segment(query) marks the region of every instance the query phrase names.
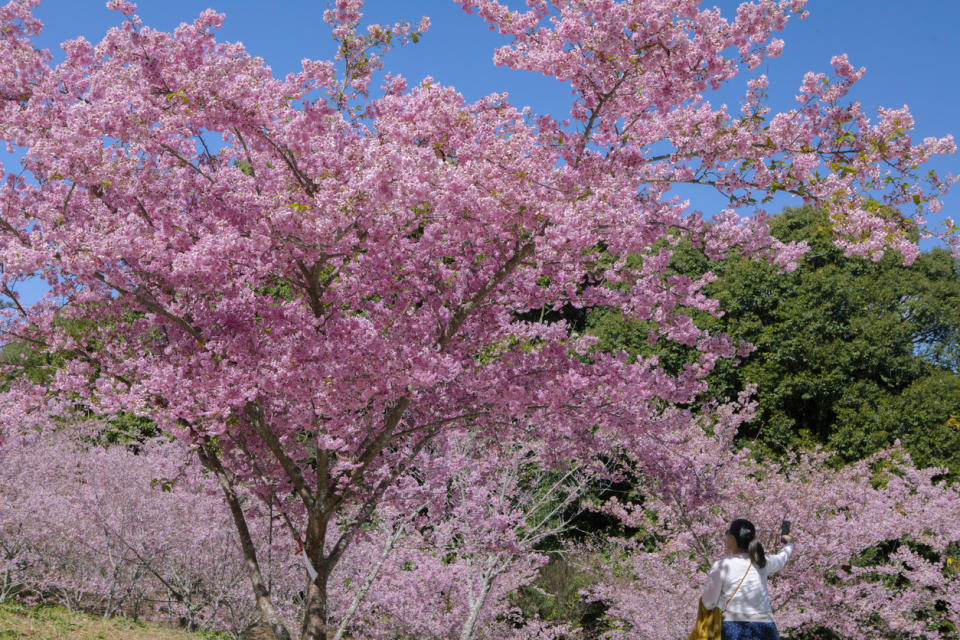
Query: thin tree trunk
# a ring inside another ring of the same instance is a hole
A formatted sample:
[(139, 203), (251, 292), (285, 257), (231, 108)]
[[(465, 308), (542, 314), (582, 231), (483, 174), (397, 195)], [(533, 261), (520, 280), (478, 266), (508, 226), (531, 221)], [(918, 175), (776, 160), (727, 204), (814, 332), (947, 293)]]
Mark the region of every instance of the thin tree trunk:
[(340, 621), (333, 640), (341, 640), (349, 622), (353, 616), (378, 575), (381, 568), (405, 528), (401, 524), (388, 539), (377, 561), (361, 587), (354, 596), (348, 609), (343, 617)]
[(108, 600), (104, 611), (103, 618), (108, 619), (112, 617), (114, 604), (116, 597), (117, 583), (119, 582), (120, 568), (121, 568), (119, 563), (113, 563), (112, 558), (108, 561), (114, 564), (113, 569), (108, 596)]
[(216, 475), (222, 489), (233, 519), (240, 541), (247, 573), (252, 585), (257, 605), (275, 639), (276, 640), (290, 640), (290, 634), (280, 618), (271, 601), (269, 590), (264, 582), (257, 558), (256, 550), (246, 522), (242, 507), (231, 482), (216, 453), (205, 442), (197, 449), (202, 464)]
[(462, 628), (459, 640), (471, 640), (473, 636), (475, 628), (480, 612), (485, 604), (493, 581), (500, 572), (496, 567), (497, 563), (497, 558), (492, 558), (488, 563), (487, 568), (483, 575), (483, 580), (480, 591), (475, 600), (471, 600), (469, 615)]

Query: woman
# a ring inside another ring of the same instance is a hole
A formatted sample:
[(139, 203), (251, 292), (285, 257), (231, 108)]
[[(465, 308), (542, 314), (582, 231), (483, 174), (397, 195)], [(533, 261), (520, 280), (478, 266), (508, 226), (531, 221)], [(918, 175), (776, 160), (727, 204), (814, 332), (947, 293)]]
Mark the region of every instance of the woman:
[(780, 640), (773, 618), (767, 583), (767, 577), (779, 570), (785, 565), (794, 549), (789, 534), (780, 538), (787, 545), (777, 554), (767, 557), (761, 544), (756, 538), (756, 529), (750, 521), (743, 519), (732, 520), (726, 532), (726, 548), (729, 555), (715, 563), (710, 571), (702, 597), (703, 605), (707, 610), (722, 605), (721, 640)]

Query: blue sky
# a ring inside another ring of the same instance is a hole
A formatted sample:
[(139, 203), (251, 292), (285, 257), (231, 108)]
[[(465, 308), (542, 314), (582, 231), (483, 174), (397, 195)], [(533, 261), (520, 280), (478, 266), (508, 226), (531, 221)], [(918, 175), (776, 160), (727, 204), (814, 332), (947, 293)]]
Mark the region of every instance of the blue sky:
[[(809, 19), (792, 21), (783, 35), (787, 45), (782, 56), (763, 65), (770, 79), (771, 106), (776, 110), (791, 108), (804, 72), (811, 70), (830, 73), (829, 60), (834, 54), (846, 52), (855, 66), (866, 66), (867, 74), (853, 95), (868, 107), (909, 105), (916, 120), (915, 138), (952, 133), (960, 138), (960, 66), (957, 28), (960, 23), (960, 0), (808, 0)], [(494, 67), (491, 61), (493, 49), (506, 41), (475, 16), (470, 16), (450, 0), (367, 0), (365, 22), (391, 22), (406, 18), (413, 23), (429, 14), (433, 27), (418, 44), (395, 50), (386, 57), (386, 70), (404, 75), (412, 85), (428, 74), (441, 83), (456, 86), (469, 101), (493, 92), (507, 91), (514, 105), (530, 105), (534, 112), (565, 116), (569, 105), (567, 89), (559, 83), (537, 75)], [(142, 0), (136, 10), (147, 26), (168, 31), (209, 7), (227, 14), (219, 39), (243, 42), (251, 54), (263, 57), (279, 77), (299, 69), (302, 58), (331, 58), (335, 47), (321, 16), (327, 2), (314, 0)], [(44, 0), (36, 12), (46, 26), (39, 43), (60, 57), (59, 42), (81, 35), (96, 43), (110, 26), (118, 24), (120, 15), (105, 9), (103, 0)], [(707, 191), (683, 193), (708, 215), (723, 203)], [(741, 76), (730, 89), (712, 100), (736, 105), (747, 76)], [(960, 188), (944, 199), (944, 214), (960, 219)], [(960, 174), (960, 157), (954, 155), (937, 161), (933, 169)], [(704, 6), (718, 5), (730, 17), (739, 2), (728, 0), (704, 0)], [(509, 5), (522, 9), (523, 1), (510, 0)]]

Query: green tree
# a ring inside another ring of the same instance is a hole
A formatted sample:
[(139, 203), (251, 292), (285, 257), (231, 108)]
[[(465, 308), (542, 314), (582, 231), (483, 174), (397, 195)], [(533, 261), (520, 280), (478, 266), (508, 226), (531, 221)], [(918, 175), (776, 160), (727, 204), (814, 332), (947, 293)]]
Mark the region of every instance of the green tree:
[[(905, 266), (897, 255), (888, 255), (878, 262), (846, 257), (832, 244), (829, 220), (824, 212), (805, 207), (787, 210), (770, 221), (774, 234), (783, 241), (805, 241), (811, 246), (794, 273), (783, 275), (769, 265), (734, 256), (712, 265), (700, 251), (689, 246), (677, 247), (671, 266), (677, 275), (699, 276), (711, 267), (718, 278), (706, 291), (718, 299), (725, 314), (719, 318), (702, 313), (692, 315), (698, 325), (753, 344), (757, 349), (740, 363), (721, 361), (711, 375), (709, 396), (733, 397), (749, 383), (757, 384), (758, 416), (742, 428), (738, 438), (752, 443), (757, 452), (780, 454), (799, 446), (824, 445), (837, 453), (840, 461), (859, 459), (900, 439), (920, 466), (947, 466), (955, 479), (960, 473), (960, 264), (942, 248), (923, 253), (912, 265)], [(588, 318), (589, 329), (600, 338), (600, 349), (625, 349), (632, 355), (656, 353), (665, 362), (683, 363), (688, 355), (676, 344), (648, 343), (649, 327), (625, 321), (607, 310), (596, 310)]]

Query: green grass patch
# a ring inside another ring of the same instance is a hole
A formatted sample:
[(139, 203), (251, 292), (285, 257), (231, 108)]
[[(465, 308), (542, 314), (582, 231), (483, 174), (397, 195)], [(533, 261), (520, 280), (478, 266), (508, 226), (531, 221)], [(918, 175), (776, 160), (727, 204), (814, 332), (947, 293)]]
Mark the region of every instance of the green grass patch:
[(155, 624), (138, 622), (123, 618), (105, 619), (80, 613), (71, 612), (61, 607), (50, 607), (42, 606), (30, 607), (15, 603), (1, 603), (0, 608), (0, 640), (206, 640), (214, 638), (215, 634), (191, 633)]

